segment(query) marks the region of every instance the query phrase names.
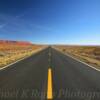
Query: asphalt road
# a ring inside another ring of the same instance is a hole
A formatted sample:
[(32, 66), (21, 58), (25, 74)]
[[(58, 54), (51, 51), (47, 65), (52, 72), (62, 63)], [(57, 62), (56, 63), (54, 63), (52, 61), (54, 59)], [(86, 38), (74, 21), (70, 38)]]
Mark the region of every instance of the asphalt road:
[(54, 100), (100, 100), (100, 72), (93, 69), (89, 67), (88, 66), (76, 61), (68, 56), (64, 55), (60, 52), (56, 51), (57, 50), (52, 49), (52, 60), (51, 64), (52, 62), (53, 78), (53, 86), (54, 96)]
[(48, 49), (47, 49), (45, 50), (44, 50), (28, 58), (13, 65), (5, 69), (0, 71), (0, 100), (40, 100), (44, 99), (46, 95), (43, 94), (46, 94), (47, 86), (46, 88), (47, 84), (47, 75), (49, 63), (48, 62)]
[(48, 69), (51, 68), (52, 72), (52, 84), (53, 100), (100, 100), (100, 72), (93, 69), (71, 58), (52, 48), (48, 48), (36, 54), (32, 55), (32, 56), (9, 67), (5, 69), (0, 71), (0, 100), (46, 100), (47, 91)]

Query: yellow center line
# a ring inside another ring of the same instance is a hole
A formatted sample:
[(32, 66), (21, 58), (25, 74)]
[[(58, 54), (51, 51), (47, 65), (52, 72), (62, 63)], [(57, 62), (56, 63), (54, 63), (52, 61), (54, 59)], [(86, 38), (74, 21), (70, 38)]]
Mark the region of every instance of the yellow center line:
[(52, 71), (50, 67), (48, 70), (48, 78), (47, 91), (47, 100), (52, 100), (53, 99), (52, 86)]

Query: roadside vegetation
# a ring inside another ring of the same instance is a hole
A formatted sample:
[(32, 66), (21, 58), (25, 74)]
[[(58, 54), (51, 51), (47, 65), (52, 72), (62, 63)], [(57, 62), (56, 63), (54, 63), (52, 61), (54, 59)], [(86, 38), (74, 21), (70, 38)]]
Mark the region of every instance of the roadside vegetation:
[(43, 47), (41, 46), (30, 44), (16, 43), (0, 43), (0, 68), (9, 64), (13, 62), (15, 62), (15, 61), (20, 59), (31, 55), (36, 51), (41, 49)]
[(56, 48), (63, 52), (71, 55), (85, 62), (98, 68), (100, 68), (100, 46), (55, 46)]

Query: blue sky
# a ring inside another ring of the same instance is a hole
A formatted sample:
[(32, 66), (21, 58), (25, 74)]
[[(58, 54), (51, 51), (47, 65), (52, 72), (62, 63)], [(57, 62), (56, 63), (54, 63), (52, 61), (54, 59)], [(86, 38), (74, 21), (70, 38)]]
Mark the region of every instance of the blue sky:
[(100, 0), (0, 0), (0, 39), (15, 40), (17, 40), (30, 41), (34, 43), (53, 44), (73, 44), (92, 45), (100, 45)]

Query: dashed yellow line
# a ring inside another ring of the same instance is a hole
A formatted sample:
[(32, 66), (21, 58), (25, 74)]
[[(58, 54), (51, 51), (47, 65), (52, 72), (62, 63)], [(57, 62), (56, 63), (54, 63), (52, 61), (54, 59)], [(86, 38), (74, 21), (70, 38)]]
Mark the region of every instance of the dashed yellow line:
[(53, 92), (52, 87), (52, 71), (50, 67), (48, 70), (48, 78), (47, 91), (47, 100), (52, 100), (53, 99), (53, 95), (52, 90)]

